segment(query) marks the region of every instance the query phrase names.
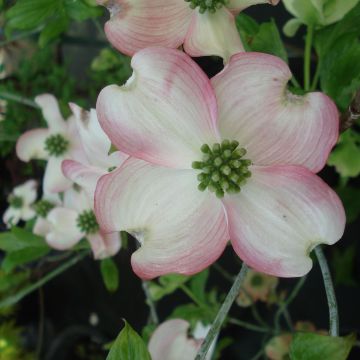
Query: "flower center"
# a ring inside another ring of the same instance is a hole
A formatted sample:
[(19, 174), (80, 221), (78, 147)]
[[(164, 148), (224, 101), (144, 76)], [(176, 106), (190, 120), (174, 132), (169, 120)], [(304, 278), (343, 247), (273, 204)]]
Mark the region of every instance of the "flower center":
[(94, 212), (91, 210), (86, 210), (79, 214), (79, 215), (77, 219), (77, 225), (82, 232), (87, 234), (91, 234), (95, 233), (99, 230), (99, 226), (96, 219)]
[(9, 203), (11, 207), (18, 209), (22, 207), (24, 203), (23, 198), (15, 195), (11, 195), (9, 198)]
[(45, 140), (45, 149), (49, 154), (50, 155), (57, 157), (63, 155), (67, 150), (69, 146), (69, 142), (63, 135), (59, 134), (55, 134), (50, 136)]
[(230, 0), (185, 0), (185, 2), (189, 2), (189, 5), (191, 9), (195, 9), (195, 8), (199, 7), (199, 11), (200, 13), (204, 13), (207, 11), (214, 13), (223, 6), (227, 5), (229, 1)]
[(45, 218), (48, 214), (55, 206), (54, 204), (46, 200), (39, 200), (34, 206), (34, 208), (38, 216)]
[(250, 281), (252, 286), (257, 287), (261, 287), (259, 286), (263, 285), (264, 280), (262, 276), (258, 274), (254, 274)]
[(224, 140), (221, 144), (217, 143), (213, 144), (212, 148), (205, 143), (201, 148), (203, 155), (202, 161), (196, 161), (191, 164), (193, 168), (202, 171), (197, 177), (200, 183), (197, 188), (203, 192), (206, 188), (215, 193), (217, 197), (221, 198), (224, 197), (225, 192), (231, 194), (240, 192), (241, 187), (245, 184), (247, 179), (251, 176), (251, 172), (247, 169), (251, 165), (251, 161), (242, 157), (246, 154), (245, 148), (238, 148), (239, 144), (237, 141)]

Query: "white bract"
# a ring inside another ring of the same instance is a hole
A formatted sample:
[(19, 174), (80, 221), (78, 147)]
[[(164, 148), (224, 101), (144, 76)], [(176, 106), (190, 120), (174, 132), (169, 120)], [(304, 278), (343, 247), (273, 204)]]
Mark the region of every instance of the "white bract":
[(35, 180), (29, 180), (23, 184), (18, 186), (13, 189), (12, 193), (8, 196), (9, 207), (5, 212), (3, 216), (3, 220), (5, 224), (9, 227), (17, 224), (21, 220), (27, 221), (34, 217), (36, 213), (35, 212), (32, 206), (36, 199), (37, 195), (37, 184)]

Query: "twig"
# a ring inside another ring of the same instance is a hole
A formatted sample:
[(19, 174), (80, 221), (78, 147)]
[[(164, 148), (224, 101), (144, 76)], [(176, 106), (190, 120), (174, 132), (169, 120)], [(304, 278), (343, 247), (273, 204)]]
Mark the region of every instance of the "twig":
[(352, 126), (356, 120), (360, 118), (360, 89), (356, 92), (355, 96), (346, 112), (341, 115), (340, 120), (340, 132), (343, 132)]
[(39, 109), (39, 106), (32, 100), (27, 98), (20, 95), (15, 94), (0, 90), (0, 98), (9, 101), (14, 101), (21, 104), (29, 106), (34, 108)]
[(159, 323), (159, 318), (157, 314), (156, 307), (156, 306), (151, 296), (151, 294), (149, 290), (148, 283), (147, 281), (142, 281), (142, 285), (146, 298), (146, 304), (148, 305), (150, 312), (150, 318), (152, 323), (156, 325), (160, 324)]
[(195, 358), (195, 360), (204, 360), (209, 349), (214, 340), (218, 335), (220, 331), (222, 325), (232, 305), (239, 293), (241, 286), (246, 274), (248, 269), (247, 264), (243, 263), (242, 267), (234, 282), (221, 307), (214, 321)]
[(259, 332), (266, 333), (271, 332), (271, 330), (269, 327), (261, 326), (250, 323), (233, 318), (230, 318), (229, 317), (228, 322), (232, 324), (237, 325), (246, 329)]
[(305, 276), (301, 278), (300, 278), (297, 283), (288, 297), (284, 302), (280, 304), (278, 309), (275, 315), (274, 321), (275, 327), (276, 332), (279, 332), (280, 326), (279, 324), (281, 315), (285, 312), (287, 308), (290, 304), (295, 298), (301, 289), (304, 284), (306, 280), (306, 276)]
[(324, 254), (320, 245), (315, 248), (315, 253), (319, 262), (324, 282), (328, 304), (329, 310), (329, 320), (330, 326), (329, 332), (331, 336), (339, 336), (339, 320), (337, 304), (335, 292), (329, 268)]

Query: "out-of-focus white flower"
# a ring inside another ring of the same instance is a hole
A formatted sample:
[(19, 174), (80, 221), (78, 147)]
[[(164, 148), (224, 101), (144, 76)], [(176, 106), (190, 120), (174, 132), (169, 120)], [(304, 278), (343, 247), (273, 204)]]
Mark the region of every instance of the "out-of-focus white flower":
[[(210, 328), (210, 326), (205, 326), (199, 322), (196, 325), (192, 337), (187, 336), (190, 325), (187, 321), (180, 319), (172, 319), (167, 321), (166, 321), (159, 325), (153, 334), (150, 339), (148, 348), (152, 358), (152, 360), (193, 360), (195, 357), (200, 347)], [(206, 359), (210, 360), (215, 347), (214, 348), (215, 340), (207, 355)]]
[(62, 204), (51, 209), (48, 213), (46, 217), (42, 219), (38, 226), (33, 228), (36, 234), (44, 236), (48, 245), (57, 250), (66, 250), (71, 248), (77, 244), (82, 238), (86, 238), (89, 242), (93, 252), (95, 259), (102, 259), (114, 255), (120, 248), (120, 240), (118, 232), (105, 234), (100, 230), (94, 214), (92, 202), (85, 191), (71, 188), (64, 193), (64, 199)]
[(34, 217), (36, 213), (32, 207), (32, 205), (36, 199), (37, 195), (37, 189), (36, 191), (37, 184), (35, 180), (28, 180), (27, 182), (14, 188), (12, 192), (8, 197), (9, 207), (5, 212), (3, 216), (3, 220), (5, 224), (9, 227), (17, 224), (21, 220), (27, 221)]
[(79, 141), (79, 137), (73, 116), (65, 121), (61, 115), (58, 103), (54, 96), (50, 94), (43, 94), (36, 97), (35, 101), (40, 107), (49, 128), (40, 128), (31, 130), (26, 132), (18, 139), (16, 147), (17, 154), (20, 159), (26, 162), (32, 159), (42, 159), (47, 160), (47, 164), (45, 172), (43, 185), (44, 191), (48, 193), (66, 191), (73, 183), (63, 175), (61, 168), (61, 164), (64, 159), (75, 159), (82, 161), (85, 157), (81, 142)]
[(247, 273), (242, 287), (239, 293), (237, 300), (237, 304), (243, 307), (246, 307), (259, 300), (265, 302), (269, 302), (275, 293), (276, 286), (277, 286), (279, 281), (277, 277), (272, 276), (249, 269)]

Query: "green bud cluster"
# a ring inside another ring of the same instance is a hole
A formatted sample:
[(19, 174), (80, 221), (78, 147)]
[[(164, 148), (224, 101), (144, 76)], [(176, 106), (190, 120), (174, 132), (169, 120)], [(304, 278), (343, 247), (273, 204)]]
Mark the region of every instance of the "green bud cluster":
[(94, 212), (91, 210), (84, 210), (77, 218), (77, 225), (80, 230), (84, 233), (87, 234), (91, 234), (95, 233), (99, 230), (99, 226), (96, 219)]
[(50, 136), (45, 140), (45, 149), (49, 154), (49, 155), (57, 157), (63, 155), (67, 150), (69, 146), (69, 142), (63, 135), (59, 134), (55, 134)]
[(34, 209), (37, 215), (41, 217), (45, 218), (48, 214), (55, 206), (54, 204), (46, 200), (40, 200), (34, 205)]
[(245, 148), (238, 148), (239, 144), (237, 141), (224, 140), (221, 144), (216, 143), (211, 147), (205, 143), (201, 148), (203, 155), (202, 161), (196, 161), (191, 164), (193, 168), (202, 171), (197, 177), (200, 183), (198, 186), (199, 191), (203, 191), (208, 188), (210, 191), (215, 193), (217, 197), (222, 198), (226, 193), (230, 194), (239, 193), (246, 180), (251, 176), (251, 172), (247, 169), (251, 165), (251, 161), (242, 157), (246, 154)]
[(8, 201), (11, 207), (18, 209), (22, 207), (24, 203), (23, 198), (15, 195), (10, 195)]
[(199, 11), (200, 13), (204, 13), (207, 11), (211, 12), (209, 13), (214, 13), (223, 6), (227, 5), (229, 1), (230, 0), (185, 0), (185, 2), (189, 2), (189, 5), (191, 9), (195, 9), (195, 8), (199, 7)]

